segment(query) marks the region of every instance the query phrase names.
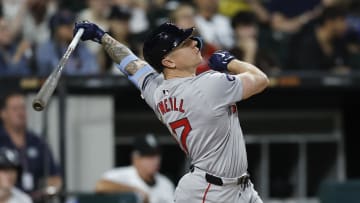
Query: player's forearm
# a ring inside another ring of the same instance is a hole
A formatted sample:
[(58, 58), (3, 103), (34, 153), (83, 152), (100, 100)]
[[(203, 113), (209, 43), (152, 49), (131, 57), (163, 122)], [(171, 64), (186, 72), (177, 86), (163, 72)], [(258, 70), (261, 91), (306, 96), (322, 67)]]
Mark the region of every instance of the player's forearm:
[(247, 62), (242, 61), (235, 59), (234, 59), (227, 66), (229, 71), (235, 74), (240, 74), (245, 72), (249, 72), (255, 75), (257, 75), (262, 76), (267, 78), (266, 74), (261, 71), (260, 69), (253, 65)]
[(128, 186), (123, 184), (115, 183), (110, 181), (104, 180), (100, 180), (96, 185), (96, 192), (101, 193), (111, 193), (128, 192), (137, 192), (136, 188)]
[(99, 193), (115, 193), (128, 192), (135, 193), (139, 195), (140, 195), (141, 201), (139, 202), (148, 203), (148, 194), (141, 190), (134, 187), (129, 186), (124, 184), (116, 183), (106, 180), (100, 180), (96, 185), (96, 192)]
[(307, 12), (303, 14), (290, 19), (286, 17), (279, 13), (275, 13), (272, 18), (272, 22), (271, 22), (273, 27), (281, 31), (288, 32), (294, 32), (298, 31), (301, 27), (312, 19), (312, 15), (311, 12)]
[(254, 76), (254, 78), (262, 83), (266, 86), (268, 86), (269, 82), (267, 75), (258, 68), (255, 66), (249, 63), (234, 59), (228, 65), (228, 70), (233, 73), (237, 75), (238, 74), (247, 73), (245, 72), (249, 73)]
[[(118, 64), (126, 57), (132, 54), (133, 54), (130, 49), (107, 34), (105, 34), (102, 38), (101, 42), (104, 48), (108, 54), (112, 59), (112, 60)], [(129, 75), (131, 75), (135, 74), (137, 70), (141, 69), (142, 67), (146, 65), (146, 62), (145, 62), (141, 60), (136, 60), (131, 62), (127, 65), (125, 69)]]

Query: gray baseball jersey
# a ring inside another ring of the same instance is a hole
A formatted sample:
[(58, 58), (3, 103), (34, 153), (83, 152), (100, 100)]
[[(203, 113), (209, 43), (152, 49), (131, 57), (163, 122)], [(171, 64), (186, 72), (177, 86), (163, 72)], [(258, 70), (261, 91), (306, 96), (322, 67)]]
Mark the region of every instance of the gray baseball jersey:
[(242, 97), (242, 81), (236, 77), (214, 71), (209, 71), (194, 77), (179, 78), (164, 80), (162, 74), (153, 74), (138, 81), (141, 88), (142, 94), (147, 103), (155, 112), (158, 117), (168, 128), (185, 153), (190, 157), (194, 165), (210, 173), (218, 176), (231, 178), (241, 176), (247, 169), (247, 161), (245, 145), (242, 132), (239, 121), (235, 102), (240, 101)]

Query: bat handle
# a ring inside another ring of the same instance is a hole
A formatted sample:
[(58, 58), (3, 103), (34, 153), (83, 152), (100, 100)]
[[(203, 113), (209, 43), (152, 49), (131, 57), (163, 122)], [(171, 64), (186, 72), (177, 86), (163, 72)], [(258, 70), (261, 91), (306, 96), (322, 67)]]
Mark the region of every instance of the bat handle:
[(82, 28), (80, 28), (75, 35), (69, 46), (69, 49), (75, 49), (75, 48), (77, 45), (80, 39), (84, 32), (84, 29)]

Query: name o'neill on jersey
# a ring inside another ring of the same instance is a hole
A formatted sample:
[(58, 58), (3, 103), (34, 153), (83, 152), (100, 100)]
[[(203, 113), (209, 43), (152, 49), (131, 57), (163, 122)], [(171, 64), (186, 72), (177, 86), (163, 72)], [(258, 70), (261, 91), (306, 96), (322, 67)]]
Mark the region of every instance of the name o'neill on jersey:
[(177, 111), (183, 113), (185, 112), (183, 108), (183, 99), (178, 99), (175, 97), (169, 97), (164, 99), (157, 104), (158, 111), (163, 115), (171, 111)]

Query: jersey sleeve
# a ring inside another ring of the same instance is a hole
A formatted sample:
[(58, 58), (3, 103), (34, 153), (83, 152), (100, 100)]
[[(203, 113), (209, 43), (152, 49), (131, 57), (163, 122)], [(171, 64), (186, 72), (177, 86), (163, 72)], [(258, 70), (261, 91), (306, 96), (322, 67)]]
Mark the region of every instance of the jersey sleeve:
[(143, 78), (143, 80), (139, 83), (141, 84), (140, 89), (142, 96), (142, 97), (150, 107), (154, 110), (156, 109), (156, 104), (154, 99), (154, 95), (155, 91), (164, 80), (163, 75), (161, 74), (156, 73), (152, 73)]
[(214, 72), (216, 71), (212, 71), (201, 79), (205, 81), (201, 83), (201, 88), (205, 95), (207, 102), (209, 102), (214, 109), (224, 107), (239, 101), (241, 101), (243, 91), (243, 87), (241, 79), (235, 76), (224, 73)]

